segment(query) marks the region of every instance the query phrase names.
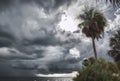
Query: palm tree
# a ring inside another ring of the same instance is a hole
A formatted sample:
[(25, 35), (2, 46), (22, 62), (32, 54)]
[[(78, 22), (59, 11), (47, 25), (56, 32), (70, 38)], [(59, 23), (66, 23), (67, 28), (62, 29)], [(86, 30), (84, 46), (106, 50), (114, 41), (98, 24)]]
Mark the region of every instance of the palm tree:
[(101, 33), (104, 33), (104, 28), (106, 25), (106, 20), (103, 14), (93, 8), (90, 8), (86, 7), (84, 11), (84, 13), (79, 15), (78, 18), (83, 20), (84, 21), (77, 26), (80, 28), (82, 28), (82, 34), (83, 32), (86, 36), (91, 38), (92, 40), (93, 47), (95, 59), (97, 60), (97, 55), (95, 43), (95, 39), (99, 40), (97, 39), (101, 38)]
[[(113, 6), (119, 6), (120, 4), (120, 0), (105, 0), (107, 4), (109, 1), (112, 5), (113, 3)], [(96, 0), (97, 2), (102, 0)]]
[(120, 0), (106, 0), (106, 2), (109, 2), (113, 4), (118, 4), (120, 1)]
[(120, 61), (120, 30), (118, 30), (116, 34), (115, 33), (114, 38), (113, 36), (110, 40), (110, 45), (112, 49), (108, 51), (108, 53), (112, 58), (113, 56), (113, 58), (116, 62)]

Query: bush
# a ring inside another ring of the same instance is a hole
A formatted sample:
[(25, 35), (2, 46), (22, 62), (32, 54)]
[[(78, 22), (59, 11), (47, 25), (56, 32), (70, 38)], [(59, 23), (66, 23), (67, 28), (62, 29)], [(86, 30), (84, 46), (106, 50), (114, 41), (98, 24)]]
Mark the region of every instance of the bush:
[(90, 64), (92, 65), (87, 66), (80, 71), (79, 70), (79, 75), (78, 73), (77, 77), (74, 78), (73, 81), (120, 81), (120, 78), (117, 76), (112, 75), (114, 74), (118, 74), (118, 69), (115, 64), (110, 62), (106, 62), (102, 59), (99, 59), (98, 63)]
[(115, 63), (118, 65), (117, 66), (119, 69), (120, 71), (120, 61), (119, 61)]

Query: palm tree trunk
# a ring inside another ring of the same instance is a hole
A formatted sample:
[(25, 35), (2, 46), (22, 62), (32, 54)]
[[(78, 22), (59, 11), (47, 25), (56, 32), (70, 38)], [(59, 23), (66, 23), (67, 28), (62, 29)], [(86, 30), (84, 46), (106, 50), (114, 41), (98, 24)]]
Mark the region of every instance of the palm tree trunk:
[(95, 41), (93, 37), (92, 40), (92, 41), (94, 54), (96, 60), (97, 62), (97, 54), (96, 50)]

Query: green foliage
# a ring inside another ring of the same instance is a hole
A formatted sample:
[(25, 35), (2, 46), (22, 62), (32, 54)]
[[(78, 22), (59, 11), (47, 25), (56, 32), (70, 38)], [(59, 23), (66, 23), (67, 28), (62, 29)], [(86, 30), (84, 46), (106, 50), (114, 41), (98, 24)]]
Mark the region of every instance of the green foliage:
[(90, 57), (90, 58), (83, 60), (82, 64), (85, 66), (88, 66), (92, 64), (95, 64), (96, 61), (94, 57)]
[(113, 36), (110, 40), (110, 45), (112, 49), (108, 51), (108, 53), (112, 58), (113, 56), (113, 58), (116, 62), (120, 61), (120, 30), (118, 30), (116, 34), (115, 33), (114, 38)]
[(81, 70), (80, 70), (78, 75), (76, 75), (78, 76), (73, 79), (75, 81), (120, 81), (120, 78), (117, 76), (112, 75), (114, 74), (118, 74), (118, 69), (116, 65), (116, 64), (109, 62), (105, 62), (105, 60), (104, 59), (100, 59), (99, 58), (98, 63), (94, 63), (90, 65), (87, 66)]
[(120, 71), (120, 61), (119, 61), (115, 63), (118, 65), (117, 66), (119, 69)]
[(78, 25), (80, 29), (81, 27), (82, 29), (82, 33), (83, 33), (88, 37), (92, 38), (93, 49), (94, 51), (94, 55), (97, 61), (97, 53), (95, 45), (95, 39), (99, 40), (97, 39), (101, 38), (101, 34), (104, 33), (104, 29), (106, 25), (106, 21), (107, 23), (106, 19), (102, 13), (99, 12), (101, 11), (99, 11), (94, 8), (92, 8), (86, 7), (84, 11), (83, 10), (83, 14), (81, 14), (78, 16), (78, 20), (79, 18), (83, 20), (83, 22)]
[[(108, 71), (108, 70), (113, 72), (114, 73), (118, 73), (119, 71), (119, 70), (116, 64), (111, 62), (106, 62), (104, 59), (100, 58), (99, 58), (97, 62), (98, 64), (102, 65), (103, 69)], [(96, 64), (96, 61), (94, 57), (89, 57), (91, 58), (86, 59), (83, 61), (83, 65), (86, 67), (89, 66)]]
[(78, 18), (82, 19), (84, 21), (78, 25), (81, 29), (82, 27), (82, 32), (88, 37), (89, 37), (96, 39), (94, 38), (98, 39), (101, 38), (101, 33), (104, 32), (104, 28), (106, 25), (106, 20), (103, 14), (101, 13), (99, 12), (101, 11), (99, 11), (94, 8), (90, 8), (86, 7), (83, 12), (85, 13), (79, 15)]

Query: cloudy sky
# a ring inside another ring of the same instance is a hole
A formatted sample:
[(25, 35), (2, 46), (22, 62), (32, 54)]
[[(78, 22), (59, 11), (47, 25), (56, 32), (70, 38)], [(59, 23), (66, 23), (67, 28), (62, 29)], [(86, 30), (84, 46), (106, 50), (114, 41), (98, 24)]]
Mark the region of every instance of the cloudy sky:
[(119, 13), (120, 13), (119, 8), (113, 8), (109, 3), (107, 4), (103, 1), (96, 3), (95, 0), (45, 0), (0, 0), (0, 76), (35, 76), (40, 74), (59, 73), (71, 73), (71, 72), (79, 70), (81, 67), (81, 61), (85, 58), (93, 56), (93, 52), (92, 48), (91, 39), (87, 38), (83, 34), (79, 33), (73, 33), (74, 31), (78, 29), (77, 26), (78, 22), (82, 22), (81, 21), (76, 19), (76, 16), (81, 13), (85, 6), (90, 6), (95, 7), (102, 12), (105, 16), (108, 22), (108, 24), (105, 30), (105, 34), (104, 38), (98, 41), (96, 41), (96, 45), (98, 54), (99, 57), (103, 57), (107, 60), (111, 60), (111, 58), (107, 56), (107, 51), (110, 49), (109, 44), (109, 39), (115, 31), (119, 28), (120, 23), (119, 25), (120, 18)]

